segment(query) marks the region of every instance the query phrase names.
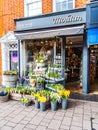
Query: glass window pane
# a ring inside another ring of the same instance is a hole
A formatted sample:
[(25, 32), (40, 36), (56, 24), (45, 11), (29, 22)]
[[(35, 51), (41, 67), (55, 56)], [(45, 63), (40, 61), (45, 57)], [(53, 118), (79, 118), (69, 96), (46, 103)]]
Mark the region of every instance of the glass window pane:
[(69, 3), (68, 5), (68, 9), (73, 9), (73, 3)]
[(42, 10), (41, 3), (42, 5), (41, 0), (36, 0), (35, 2), (35, 0), (32, 2), (27, 4), (28, 17), (29, 16), (37, 15), (42, 13)]
[(62, 3), (62, 11), (66, 10), (67, 8), (67, 2), (65, 1), (63, 2)]
[(55, 4), (56, 8), (56, 11), (63, 11), (69, 9), (73, 9), (73, 0), (56, 0), (56, 6)]

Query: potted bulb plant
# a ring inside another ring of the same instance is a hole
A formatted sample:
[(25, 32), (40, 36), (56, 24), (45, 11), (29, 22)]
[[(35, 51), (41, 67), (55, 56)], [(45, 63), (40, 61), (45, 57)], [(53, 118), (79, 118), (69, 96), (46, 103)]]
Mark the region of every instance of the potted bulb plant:
[(51, 104), (51, 109), (52, 111), (56, 111), (57, 109), (57, 103), (60, 99), (60, 96), (57, 94), (59, 93), (51, 92), (50, 96)]
[(70, 94), (70, 90), (60, 90), (58, 93), (62, 100), (62, 108), (64, 111), (67, 107), (68, 97), (69, 99)]

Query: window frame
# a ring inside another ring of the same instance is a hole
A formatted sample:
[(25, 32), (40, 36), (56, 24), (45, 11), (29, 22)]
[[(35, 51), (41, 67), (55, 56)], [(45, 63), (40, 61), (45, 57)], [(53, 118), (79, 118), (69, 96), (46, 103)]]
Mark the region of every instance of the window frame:
[[(38, 15), (42, 14), (42, 0), (24, 0), (24, 15), (25, 17), (29, 17)], [(28, 5), (33, 3), (36, 2), (39, 1), (41, 2), (41, 5), (40, 10), (41, 8), (40, 13), (36, 14), (29, 15)]]
[[(53, 12), (58, 12), (60, 11), (56, 11), (56, 0), (53, 0)], [(73, 8), (72, 9), (76, 8), (75, 7), (75, 0), (73, 0)], [(67, 10), (63, 10), (61, 11), (65, 11)], [(63, 2), (64, 0), (61, 1)], [(71, 9), (66, 9), (69, 10)], [(69, 1), (70, 0), (68, 0), (68, 1)]]

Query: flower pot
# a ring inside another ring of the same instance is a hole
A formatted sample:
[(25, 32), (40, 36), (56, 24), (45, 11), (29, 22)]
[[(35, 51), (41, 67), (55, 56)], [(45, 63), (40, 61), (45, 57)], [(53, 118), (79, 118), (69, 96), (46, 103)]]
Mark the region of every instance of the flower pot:
[(9, 94), (7, 92), (3, 92), (6, 94), (3, 95), (0, 91), (0, 103), (3, 102), (4, 102), (8, 101), (9, 97)]
[(35, 100), (35, 108), (38, 109), (40, 108), (40, 102), (37, 100)]
[(18, 79), (18, 75), (3, 75), (3, 80), (4, 84), (3, 82), (4, 86), (9, 87), (16, 87), (17, 79)]
[(67, 109), (67, 101), (69, 100), (65, 99), (62, 99), (62, 109), (65, 110)]
[(57, 109), (57, 102), (51, 102), (51, 109), (52, 111), (56, 111)]
[(40, 102), (40, 109), (41, 111), (45, 111), (46, 109), (46, 102)]

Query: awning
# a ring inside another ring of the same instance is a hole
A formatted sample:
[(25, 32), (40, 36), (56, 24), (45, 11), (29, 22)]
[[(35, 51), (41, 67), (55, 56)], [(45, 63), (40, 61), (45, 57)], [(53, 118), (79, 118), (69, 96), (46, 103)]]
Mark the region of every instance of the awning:
[(34, 30), (30, 31), (26, 32), (28, 31), (21, 31), (23, 32), (17, 31), (15, 31), (15, 35), (17, 39), (21, 40), (26, 39), (37, 39), (46, 38), (50, 38), (58, 36), (62, 36), (75, 35), (83, 34), (84, 32), (84, 25), (80, 25), (82, 26), (67, 27), (68, 28), (65, 27), (53, 29), (42, 30), (32, 31)]

